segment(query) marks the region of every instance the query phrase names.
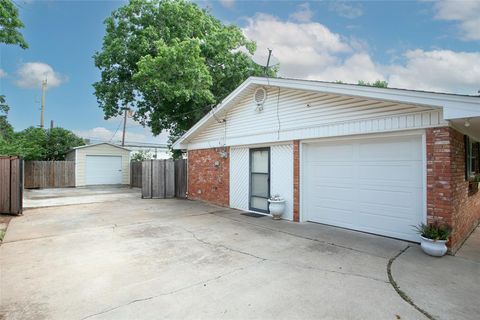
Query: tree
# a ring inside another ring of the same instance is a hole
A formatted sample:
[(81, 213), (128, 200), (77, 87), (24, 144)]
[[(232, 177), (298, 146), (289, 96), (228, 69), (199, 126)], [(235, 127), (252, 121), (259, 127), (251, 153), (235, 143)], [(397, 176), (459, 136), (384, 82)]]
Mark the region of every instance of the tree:
[(45, 160), (65, 160), (66, 155), (71, 149), (75, 147), (84, 145), (85, 143), (83, 139), (77, 136), (72, 132), (63, 128), (58, 127), (47, 130), (45, 150), (46, 150), (45, 156)]
[(71, 149), (78, 146), (84, 145), (84, 141), (68, 130), (61, 128), (46, 129), (31, 127), (19, 132), (14, 133), (12, 139), (4, 141), (0, 141), (0, 155), (16, 155), (21, 156), (26, 160), (65, 160), (66, 153)]
[(131, 157), (131, 161), (134, 162), (139, 162), (152, 159), (152, 157), (149, 151), (144, 150), (140, 150), (137, 152), (133, 153), (133, 154)]
[(366, 86), (382, 88), (387, 88), (388, 86), (388, 82), (383, 80), (376, 80), (376, 81), (371, 83), (363, 80), (359, 80), (358, 83), (358, 85), (362, 86)]
[[(123, 107), (127, 105), (135, 110), (134, 118), (142, 124), (148, 126), (155, 135), (166, 129), (170, 131), (171, 139), (181, 134), (207, 113), (212, 105), (219, 102), (249, 76), (265, 74), (263, 68), (255, 64), (250, 57), (256, 47), (255, 43), (246, 39), (241, 30), (236, 26), (223, 24), (209, 13), (191, 2), (183, 0), (131, 0), (128, 4), (115, 11), (105, 20), (106, 30), (102, 50), (94, 55), (95, 64), (101, 71), (101, 80), (94, 84), (96, 97), (107, 119), (121, 114)], [(271, 69), (268, 75), (275, 75), (276, 69)]]
[(23, 36), (18, 29), (24, 28), (23, 22), (19, 18), (19, 14), (18, 10), (13, 3), (9, 0), (0, 0), (0, 43), (15, 45), (19, 45), (23, 50), (29, 47)]
[(13, 134), (13, 128), (7, 119), (8, 112), (10, 108), (6, 102), (5, 97), (4, 95), (0, 95), (0, 140), (10, 140)]

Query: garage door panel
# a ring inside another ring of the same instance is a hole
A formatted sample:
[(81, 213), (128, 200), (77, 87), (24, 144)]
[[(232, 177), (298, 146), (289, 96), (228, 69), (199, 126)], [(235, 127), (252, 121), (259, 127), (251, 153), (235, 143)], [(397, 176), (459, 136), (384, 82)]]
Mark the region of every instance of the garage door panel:
[[(417, 240), (417, 236), (411, 227), (423, 221), (423, 181), (421, 136), (378, 139), (368, 139), (352, 141), (338, 141), (334, 144), (330, 142), (325, 144), (321, 143), (305, 144), (303, 157), (304, 175), (303, 187), (305, 212), (307, 220), (410, 240)], [(351, 151), (348, 161), (336, 157), (342, 157), (348, 154), (346, 150)]]
[(351, 178), (353, 174), (353, 169), (351, 163), (338, 164), (328, 163), (311, 165), (310, 170), (314, 175), (315, 177), (338, 178), (336, 179), (345, 178)]
[(370, 162), (367, 164), (362, 163), (358, 164), (358, 175), (360, 179), (372, 180), (371, 179), (383, 181), (406, 182), (412, 182), (417, 183), (417, 180), (414, 179), (418, 174), (421, 170), (419, 170), (421, 167), (421, 162), (415, 163), (396, 163), (388, 162), (390, 163), (378, 162)]
[(358, 201), (357, 199), (346, 199), (323, 197), (324, 196), (318, 198), (318, 205), (313, 208), (318, 212), (321, 212), (325, 209), (330, 209), (344, 212), (348, 212), (353, 216), (357, 210), (361, 214), (384, 215), (390, 217), (406, 220), (410, 220), (409, 211), (418, 209), (410, 204), (394, 206), (389, 202), (385, 201), (385, 203), (375, 202)]
[(86, 168), (85, 177), (87, 185), (118, 184), (122, 183), (122, 156), (108, 156), (90, 155), (86, 155)]
[(410, 137), (389, 139), (383, 141), (371, 141), (358, 143), (358, 157), (360, 161), (367, 160), (395, 160), (393, 161), (405, 160), (409, 161), (414, 160), (421, 160), (422, 158), (419, 150), (421, 150), (419, 141), (412, 141)]
[(309, 157), (318, 161), (329, 161), (341, 159), (351, 159), (353, 152), (353, 145), (340, 145), (333, 143), (327, 143), (324, 145), (320, 145), (316, 148), (309, 149)]

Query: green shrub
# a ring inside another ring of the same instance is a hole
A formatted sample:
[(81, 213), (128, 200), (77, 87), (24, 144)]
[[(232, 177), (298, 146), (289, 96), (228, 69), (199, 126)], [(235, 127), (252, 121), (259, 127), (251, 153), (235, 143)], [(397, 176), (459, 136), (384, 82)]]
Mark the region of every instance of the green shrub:
[(447, 240), (450, 235), (452, 230), (450, 226), (446, 224), (441, 224), (437, 222), (433, 222), (435, 223), (425, 224), (423, 223), (419, 224), (421, 225), (415, 226), (416, 231), (422, 236), (429, 239), (436, 240)]

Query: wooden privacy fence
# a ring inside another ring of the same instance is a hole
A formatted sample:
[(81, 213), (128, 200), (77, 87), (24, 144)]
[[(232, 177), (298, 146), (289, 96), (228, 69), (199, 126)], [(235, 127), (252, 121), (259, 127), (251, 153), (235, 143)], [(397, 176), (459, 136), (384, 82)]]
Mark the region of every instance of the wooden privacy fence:
[(179, 198), (186, 198), (186, 161), (182, 159), (176, 160), (169, 159), (167, 160), (147, 160), (142, 162), (142, 175), (141, 179), (142, 189), (142, 198), (153, 198), (157, 199), (178, 197)]
[(175, 160), (175, 196), (178, 198), (186, 198), (187, 188), (187, 160), (185, 159), (177, 159), (179, 160)]
[(0, 157), (0, 213), (13, 214), (21, 214), (23, 209), (23, 160), (17, 157)]
[(141, 188), (142, 186), (142, 162), (140, 161), (132, 161), (131, 164), (130, 179), (130, 183), (131, 187), (136, 187)]
[(52, 188), (75, 187), (75, 161), (25, 161), (25, 177), (24, 184), (25, 188)]

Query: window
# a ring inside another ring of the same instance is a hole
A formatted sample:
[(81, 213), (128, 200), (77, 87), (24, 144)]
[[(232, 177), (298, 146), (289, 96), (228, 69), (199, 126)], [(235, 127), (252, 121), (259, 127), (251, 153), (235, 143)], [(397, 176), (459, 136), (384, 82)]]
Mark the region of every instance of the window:
[(270, 195), (270, 148), (258, 148), (256, 149), (250, 149), (250, 193), (249, 210), (268, 213), (268, 199)]
[(475, 141), (469, 137), (465, 135), (465, 149), (466, 171), (466, 180), (470, 179), (480, 174), (480, 143)]

